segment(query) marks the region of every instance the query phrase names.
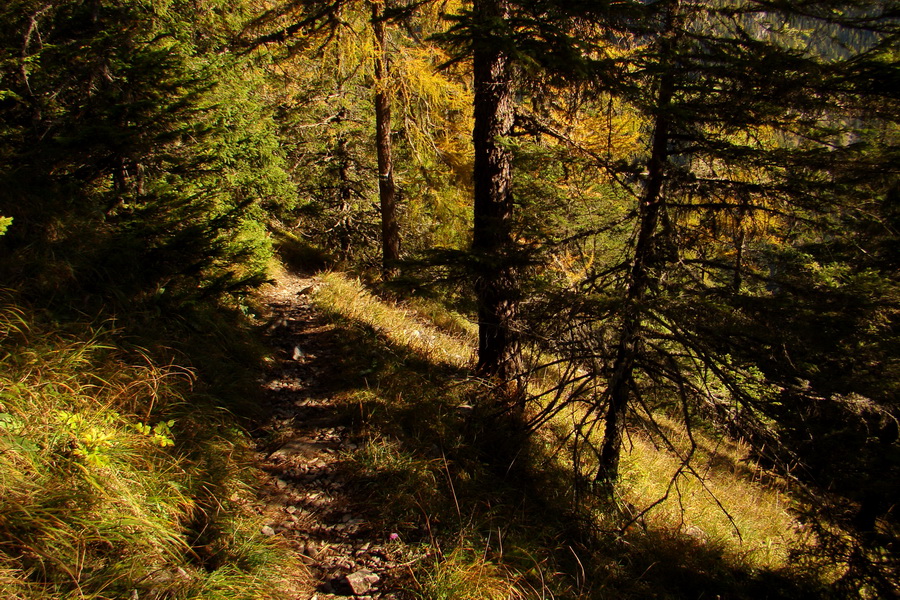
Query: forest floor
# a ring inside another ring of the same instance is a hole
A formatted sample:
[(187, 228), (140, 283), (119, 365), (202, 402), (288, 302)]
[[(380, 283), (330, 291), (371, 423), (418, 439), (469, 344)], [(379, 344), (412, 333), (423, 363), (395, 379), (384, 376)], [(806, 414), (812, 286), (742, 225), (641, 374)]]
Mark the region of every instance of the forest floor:
[[(501, 434), (472, 429), (470, 400), (483, 390), (467, 375), (473, 339), (464, 325), (429, 305), (386, 301), (365, 289), (359, 280), (335, 274), (307, 276), (282, 271), (275, 284), (263, 290), (261, 324), (271, 359), (261, 377), (265, 414), (254, 430), (259, 478), (246, 507), (261, 516), (261, 533), (292, 549), (297, 565), (289, 574), (295, 600), (459, 598), (500, 599), (534, 597), (809, 598), (820, 597), (818, 583), (792, 571), (792, 551), (803, 548), (786, 494), (761, 484), (760, 472), (745, 464), (743, 445), (700, 436), (695, 468), (706, 474), (703, 479), (680, 476), (680, 460), (635, 434), (624, 460), (629, 477), (621, 498), (631, 506), (655, 507), (632, 529), (621, 528), (621, 515), (598, 503), (571, 503), (569, 473), (559, 455), (560, 443), (552, 429), (534, 437), (511, 461)], [(678, 423), (658, 414), (659, 422), (669, 423), (677, 443)], [(663, 503), (675, 481), (678, 498)]]
[(298, 600), (321, 600), (343, 597), (402, 600), (413, 597), (408, 590), (413, 586), (410, 556), (380, 523), (378, 511), (347, 467), (348, 459), (358, 447), (353, 441), (352, 423), (334, 400), (344, 378), (341, 369), (341, 331), (318, 311), (311, 301), (311, 294), (319, 284), (317, 279), (282, 272), (275, 285), (266, 290), (263, 297), (267, 310), (266, 337), (275, 357), (262, 381), (269, 402), (268, 417), (258, 432), (257, 465), (266, 476), (261, 480), (254, 509), (265, 519), (263, 534), (280, 538), (292, 548), (309, 573), (298, 575)]

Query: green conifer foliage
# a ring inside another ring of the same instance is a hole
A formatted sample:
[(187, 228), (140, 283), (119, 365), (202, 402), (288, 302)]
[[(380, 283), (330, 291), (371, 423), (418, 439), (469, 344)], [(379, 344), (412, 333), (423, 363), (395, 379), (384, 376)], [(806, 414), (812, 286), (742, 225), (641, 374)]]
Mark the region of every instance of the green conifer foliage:
[(20, 224), (5, 241), (10, 251), (5, 267), (15, 276), (28, 278), (38, 292), (76, 288), (86, 292), (118, 290), (126, 297), (180, 297), (236, 291), (263, 277), (269, 245), (260, 226), (262, 211), (294, 202), (272, 116), (254, 91), (263, 81), (250, 58), (237, 58), (224, 52), (231, 21), (241, 18), (228, 4), (211, 1), (193, 7), (179, 2), (8, 2), (0, 13), (3, 30), (0, 48), (4, 114), (0, 127), (0, 152), (2, 156), (0, 207)]
[[(264, 47), (276, 57), (270, 75), (280, 109), (281, 135), (290, 145), (289, 158), (301, 201), (288, 225), (301, 230), (304, 236), (326, 247), (336, 257), (372, 267), (380, 261), (381, 215), (378, 199), (376, 112), (377, 97), (391, 105), (390, 136), (386, 136), (387, 119), (382, 118), (382, 145), (390, 137), (397, 221), (387, 236), (395, 239), (398, 232), (404, 256), (415, 256), (435, 248), (459, 247), (466, 243), (468, 174), (471, 170), (471, 96), (465, 68), (441, 68), (450, 58), (430, 40), (433, 33), (442, 29), (441, 10), (451, 10), (457, 3), (390, 2), (386, 4), (339, 0), (331, 3), (303, 2), (277, 3), (248, 24), (242, 35), (242, 47)], [(372, 7), (377, 7), (387, 56), (381, 56), (373, 19)], [(375, 70), (380, 61), (383, 67), (380, 76)]]

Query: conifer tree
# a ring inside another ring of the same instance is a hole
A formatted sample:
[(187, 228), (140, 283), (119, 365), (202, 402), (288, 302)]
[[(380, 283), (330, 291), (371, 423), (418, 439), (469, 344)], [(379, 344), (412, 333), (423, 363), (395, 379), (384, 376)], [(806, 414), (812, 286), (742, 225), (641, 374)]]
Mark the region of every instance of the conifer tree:
[(483, 376), (508, 382), (514, 380), (520, 369), (519, 345), (516, 336), (516, 315), (518, 296), (518, 276), (512, 263), (514, 243), (512, 235), (513, 201), (511, 186), (511, 154), (504, 140), (512, 131), (514, 115), (512, 80), (514, 67), (504, 45), (509, 9), (505, 0), (478, 0), (473, 5), (472, 41), (474, 89), (474, 193), (473, 250), (479, 263), (475, 286), (478, 308), (479, 342), (477, 371)]
[[(712, 421), (728, 433), (751, 440), (759, 453), (815, 498), (819, 515), (849, 531), (862, 527), (848, 572), (848, 590), (866, 577), (885, 594), (891, 587), (888, 563), (880, 563), (875, 521), (890, 519), (884, 475), (896, 471), (896, 405), (883, 390), (892, 386), (890, 350), (876, 358), (869, 350), (893, 340), (891, 267), (866, 268), (875, 253), (866, 250), (847, 263), (837, 260), (855, 224), (882, 222), (881, 235), (893, 236), (884, 213), (897, 186), (896, 171), (885, 158), (896, 153), (896, 88), (874, 84), (896, 78), (896, 62), (887, 58), (898, 34), (889, 3), (804, 3), (803, 8), (771, 3), (695, 3), (675, 1), (635, 5), (615, 15), (588, 9), (602, 29), (584, 66), (602, 85), (596, 93), (610, 94), (642, 116), (645, 147), (627, 157), (578, 148), (572, 137), (533, 118), (533, 130), (559, 138), (596, 165), (598, 179), (636, 201), (632, 233), (624, 240), (607, 237), (599, 243), (620, 245), (623, 260), (592, 265), (574, 291), (550, 303), (563, 317), (543, 320), (534, 339), (553, 341), (543, 350), (572, 358), (572, 400), (595, 412), (580, 436), (594, 453), (594, 477), (608, 490), (617, 475), (624, 419), (636, 411), (653, 426), (655, 409), (679, 409), (688, 426), (696, 417)], [(863, 431), (876, 432), (852, 459), (836, 457), (811, 439), (863, 440)], [(851, 345), (876, 311), (883, 319), (879, 340), (829, 354), (836, 338)], [(592, 440), (590, 432), (599, 420), (606, 427), (603, 441)], [(820, 533), (832, 549), (843, 543), (823, 526)], [(655, 429), (664, 444), (677, 453), (661, 428)], [(884, 296), (861, 281), (876, 282)], [(585, 378), (601, 380), (597, 386), (582, 384)], [(820, 368), (830, 354), (834, 367)]]
[(158, 3), (152, 7), (140, 2), (34, 3), (24, 0), (5, 5), (0, 14), (4, 26), (2, 34), (4, 109), (0, 143), (5, 159), (1, 174), (0, 204), (19, 224), (6, 239), (11, 277), (32, 268), (31, 283), (57, 289), (72, 285), (90, 292), (118, 288), (122, 297), (160, 300), (235, 292), (263, 279), (269, 249), (259, 217), (263, 205), (273, 209), (292, 200), (273, 121), (251, 92), (255, 71), (250, 64), (221, 52), (239, 16), (224, 10), (218, 19), (207, 19), (181, 5)]
[(388, 72), (389, 54), (385, 26), (387, 3), (383, 6), (376, 2), (370, 2), (372, 27), (374, 42), (374, 75), (375, 97), (374, 101), (379, 194), (381, 218), (382, 272), (386, 280), (396, 275), (396, 264), (400, 257), (400, 234), (397, 213), (397, 196), (393, 170), (391, 119), (391, 103)]

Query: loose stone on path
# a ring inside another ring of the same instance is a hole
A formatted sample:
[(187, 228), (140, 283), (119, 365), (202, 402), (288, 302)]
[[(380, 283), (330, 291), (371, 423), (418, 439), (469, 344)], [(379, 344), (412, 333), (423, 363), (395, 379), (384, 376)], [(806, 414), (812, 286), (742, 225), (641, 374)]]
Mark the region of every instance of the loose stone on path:
[(369, 499), (341, 466), (347, 455), (359, 449), (346, 423), (342, 423), (330, 388), (342, 380), (338, 347), (340, 332), (323, 318), (311, 303), (311, 294), (320, 285), (313, 279), (284, 274), (267, 296), (270, 313), (264, 330), (272, 348), (277, 349), (277, 359), (261, 383), (269, 398), (271, 419), (261, 428), (259, 467), (271, 476), (260, 483), (257, 510), (267, 521), (260, 534), (290, 543), (297, 554), (298, 562), (307, 566), (309, 574), (298, 573), (299, 600), (350, 598), (378, 600), (407, 600), (414, 597), (406, 582), (408, 561), (396, 544), (386, 545), (385, 526), (377, 525), (377, 507), (369, 506)]

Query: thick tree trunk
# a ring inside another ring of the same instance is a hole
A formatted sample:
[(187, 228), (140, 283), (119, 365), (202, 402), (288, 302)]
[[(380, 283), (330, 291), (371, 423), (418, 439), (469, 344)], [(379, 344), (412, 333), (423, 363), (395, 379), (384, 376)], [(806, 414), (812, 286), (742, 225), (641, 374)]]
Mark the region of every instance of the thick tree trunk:
[(385, 279), (390, 279), (396, 275), (396, 264), (400, 257), (400, 236), (397, 215), (396, 188), (393, 173), (391, 129), (391, 101), (388, 89), (387, 64), (388, 58), (385, 29), (383, 4), (375, 0), (371, 5), (372, 23), (375, 42), (375, 58), (374, 62), (375, 90), (376, 143), (377, 155), (382, 237), (382, 271)]
[(607, 388), (608, 405), (607, 409), (604, 436), (600, 452), (600, 462), (595, 481), (602, 486), (611, 486), (617, 479), (627, 411), (634, 371), (642, 335), (644, 305), (648, 290), (656, 280), (655, 270), (656, 234), (665, 200), (662, 191), (668, 154), (669, 132), (669, 119), (666, 112), (672, 98), (673, 84), (671, 76), (663, 76), (658, 101), (660, 112), (656, 117), (649, 161), (647, 182), (641, 200), (639, 215), (639, 229), (625, 301), (622, 328), (613, 367), (613, 374)]
[[(474, 183), (474, 214), (473, 249), (481, 266), (475, 284), (478, 308), (479, 330), (478, 373), (482, 376), (512, 383), (520, 369), (520, 350), (515, 328), (518, 294), (518, 273), (511, 260), (514, 243), (512, 236), (513, 201), (511, 190), (511, 152), (503, 146), (503, 138), (510, 134), (514, 116), (510, 59), (501, 48), (492, 31), (483, 28), (474, 41)], [(508, 9), (505, 0), (475, 0), (474, 12), (481, 28), (500, 22), (507, 16)]]

